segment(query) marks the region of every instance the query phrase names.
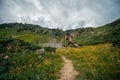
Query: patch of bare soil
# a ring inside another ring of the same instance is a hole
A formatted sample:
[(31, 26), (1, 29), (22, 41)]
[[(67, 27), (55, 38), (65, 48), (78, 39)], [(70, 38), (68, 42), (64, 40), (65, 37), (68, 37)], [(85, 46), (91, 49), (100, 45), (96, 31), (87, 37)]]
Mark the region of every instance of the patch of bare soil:
[(71, 60), (67, 59), (66, 57), (62, 56), (62, 58), (64, 61), (64, 65), (61, 70), (60, 72), (61, 76), (60, 74), (60, 79), (58, 80), (74, 80), (76, 76), (77, 74), (78, 76), (78, 72), (74, 70), (74, 68)]

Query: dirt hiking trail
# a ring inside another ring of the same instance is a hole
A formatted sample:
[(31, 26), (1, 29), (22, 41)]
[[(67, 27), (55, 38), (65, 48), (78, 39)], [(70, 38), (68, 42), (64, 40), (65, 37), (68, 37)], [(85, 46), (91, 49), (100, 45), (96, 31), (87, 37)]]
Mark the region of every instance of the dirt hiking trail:
[(64, 65), (61, 70), (60, 73), (60, 79), (58, 80), (74, 80), (76, 76), (77, 74), (78, 76), (78, 72), (74, 70), (74, 68), (71, 60), (67, 59), (66, 57), (62, 56), (63, 62), (64, 60)]

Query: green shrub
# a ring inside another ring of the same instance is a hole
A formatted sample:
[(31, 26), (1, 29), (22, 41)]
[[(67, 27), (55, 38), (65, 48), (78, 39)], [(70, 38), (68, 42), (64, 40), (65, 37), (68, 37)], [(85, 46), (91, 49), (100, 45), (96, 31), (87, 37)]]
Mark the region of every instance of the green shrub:
[(26, 42), (22, 40), (16, 39), (9, 37), (0, 37), (0, 50), (1, 54), (3, 51), (4, 53), (7, 52), (12, 52), (10, 53), (15, 52), (22, 52), (23, 50), (26, 51), (30, 51), (35, 50), (41, 48), (41, 47), (31, 43)]
[(50, 52), (55, 52), (56, 50), (56, 48), (54, 47), (45, 47), (45, 51)]

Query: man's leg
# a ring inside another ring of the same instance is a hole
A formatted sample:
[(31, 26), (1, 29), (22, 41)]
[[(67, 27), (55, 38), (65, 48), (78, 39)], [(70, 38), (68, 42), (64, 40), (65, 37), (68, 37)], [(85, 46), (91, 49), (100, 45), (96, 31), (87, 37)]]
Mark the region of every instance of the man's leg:
[(80, 48), (80, 46), (75, 43), (74, 44), (76, 47)]
[(70, 44), (69, 41), (66, 45), (66, 49)]
[(72, 42), (73, 45), (79, 48), (81, 47), (74, 42)]

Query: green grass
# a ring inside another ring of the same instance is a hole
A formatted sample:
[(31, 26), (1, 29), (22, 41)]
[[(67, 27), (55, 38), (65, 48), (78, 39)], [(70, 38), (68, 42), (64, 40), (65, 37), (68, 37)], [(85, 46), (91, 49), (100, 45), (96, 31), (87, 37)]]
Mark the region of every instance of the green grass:
[(76, 80), (118, 80), (120, 79), (119, 75), (120, 77), (120, 49), (115, 48), (110, 44), (103, 44), (103, 45), (87, 46), (85, 46), (80, 49), (74, 48), (62, 49), (58, 49), (57, 52), (62, 55), (63, 55), (72, 60), (75, 68), (79, 73), (79, 74), (76, 78)]
[(11, 37), (20, 39), (25, 41), (26, 42), (30, 42), (40, 44), (41, 43), (45, 43), (49, 41), (51, 39), (48, 34), (37, 34), (33, 32), (28, 31), (24, 32), (15, 32), (11, 30), (0, 30), (0, 36), (4, 36), (8, 37), (11, 36)]
[[(9, 56), (8, 59), (3, 60), (1, 63), (3, 66), (1, 66), (0, 71), (0, 72), (2, 71), (6, 71), (4, 74), (3, 72), (1, 76), (0, 74), (0, 79), (3, 80), (55, 80), (59, 78), (59, 72), (61, 68), (62, 64), (62, 62), (61, 57), (57, 54), (49, 53), (45, 53), (41, 55), (38, 55), (34, 53), (26, 54), (27, 53), (20, 54), (16, 53), (16, 54), (13, 55), (15, 56)], [(5, 68), (7, 69), (4, 69)]]
[(15, 36), (15, 37), (25, 41), (28, 42), (33, 42), (35, 38), (35, 34), (31, 32), (19, 32), (21, 33), (17, 33)]
[(18, 28), (20, 27), (14, 27), (12, 28), (8, 28), (0, 29), (0, 36), (5, 36), (3, 37), (7, 36), (6, 37), (12, 36), (11, 37), (20, 39), (25, 41), (26, 42), (30, 42), (40, 44), (41, 43), (45, 43), (49, 41), (51, 39), (49, 34), (46, 34), (38, 33), (30, 31), (26, 31), (18, 32), (17, 29)]
[(7, 29), (8, 30), (3, 29), (1, 30), (0, 31), (0, 36), (9, 36), (14, 34), (15, 33), (11, 30), (9, 30)]
[(41, 47), (37, 45), (26, 42), (22, 40), (12, 38), (8, 37), (1, 37), (0, 40), (0, 80), (55, 80), (59, 78), (59, 74), (62, 64), (62, 60), (60, 55), (55, 53), (55, 48), (47, 47), (45, 48), (45, 52), (41, 54), (36, 53), (36, 50), (41, 49)]

